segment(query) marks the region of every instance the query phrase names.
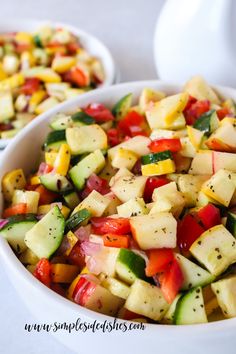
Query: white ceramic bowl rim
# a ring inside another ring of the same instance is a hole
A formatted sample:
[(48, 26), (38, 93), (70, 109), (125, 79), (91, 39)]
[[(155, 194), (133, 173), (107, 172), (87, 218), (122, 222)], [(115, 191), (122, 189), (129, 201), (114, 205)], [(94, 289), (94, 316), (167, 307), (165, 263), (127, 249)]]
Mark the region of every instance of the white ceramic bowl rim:
[[(72, 106), (76, 104), (83, 106), (84, 101), (99, 102), (99, 97), (103, 95), (110, 97), (118, 90), (124, 93), (131, 92), (135, 89), (141, 89), (145, 87), (155, 87), (174, 92), (180, 91), (181, 86), (173, 84), (169, 84), (156, 80), (149, 81), (142, 81), (125, 83), (92, 91), (69, 101), (62, 103), (46, 112), (26, 126), (11, 142), (3, 153), (0, 164), (2, 168), (20, 142), (26, 136), (33, 130), (35, 130), (42, 122), (47, 121), (55, 114), (60, 111), (67, 111)], [(83, 315), (92, 320), (102, 321), (111, 321), (112, 317), (100, 314), (82, 307), (59, 295), (42, 284), (36, 279), (30, 273), (17, 258), (4, 238), (0, 238), (0, 255), (6, 267), (12, 271), (17, 277), (21, 277), (30, 287), (34, 287), (40, 296), (41, 293), (51, 301), (54, 301), (66, 311), (67, 308), (74, 311), (76, 315)], [(207, 335), (214, 335), (230, 328), (235, 327), (236, 323), (236, 318), (232, 318), (205, 324), (185, 325), (179, 326), (155, 324), (145, 324), (150, 334), (157, 332), (162, 334), (192, 336), (194, 337), (207, 331)], [(236, 91), (230, 88), (214, 86), (220, 93), (229, 97), (234, 93), (236, 98)]]
[[(118, 75), (114, 60), (109, 49), (98, 38), (83, 30), (74, 25), (62, 22), (58, 22), (50, 20), (45, 20), (10, 18), (5, 21), (1, 19), (0, 26), (0, 33), (4, 32), (23, 31), (34, 31), (38, 29), (44, 25), (49, 25), (54, 28), (65, 28), (73, 34), (79, 37), (80, 41), (84, 48), (88, 48), (89, 53), (93, 54), (97, 57), (102, 61), (105, 73), (105, 81), (98, 87), (101, 88), (106, 87), (111, 85), (117, 82)], [(12, 139), (0, 139), (0, 149), (3, 149)]]

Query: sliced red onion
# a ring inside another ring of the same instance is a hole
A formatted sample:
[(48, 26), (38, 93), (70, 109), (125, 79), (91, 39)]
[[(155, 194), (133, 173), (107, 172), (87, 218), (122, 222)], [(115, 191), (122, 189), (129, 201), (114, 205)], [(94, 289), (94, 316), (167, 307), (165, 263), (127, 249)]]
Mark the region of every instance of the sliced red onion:
[(37, 174), (37, 175), (41, 176), (40, 175), (44, 174), (46, 167), (47, 169), (47, 164), (45, 162), (41, 162), (38, 169)]
[(85, 241), (81, 243), (81, 249), (83, 252), (85, 256), (93, 256), (98, 254), (102, 249), (102, 245), (101, 245), (97, 243), (86, 241)]
[(89, 241), (89, 239), (91, 231), (91, 225), (86, 225), (88, 226), (83, 226), (79, 227), (75, 232), (74, 230), (74, 233), (78, 239), (82, 242), (87, 241)]
[(77, 291), (75, 291), (76, 289), (76, 287), (72, 296), (74, 301), (78, 304), (80, 303), (80, 298), (85, 288), (88, 284), (90, 282), (86, 281), (85, 280), (84, 285), (83, 283)]
[(8, 222), (8, 220), (6, 219), (0, 219), (0, 229), (4, 227)]
[(101, 282), (95, 275), (91, 274), (82, 274), (81, 277), (85, 278), (87, 281), (92, 282), (96, 284), (100, 284)]

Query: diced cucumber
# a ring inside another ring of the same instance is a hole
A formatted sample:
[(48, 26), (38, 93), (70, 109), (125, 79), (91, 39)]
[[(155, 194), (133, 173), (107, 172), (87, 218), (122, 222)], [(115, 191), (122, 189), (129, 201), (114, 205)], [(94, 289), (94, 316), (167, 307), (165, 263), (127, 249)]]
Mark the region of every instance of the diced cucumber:
[(116, 103), (112, 109), (112, 113), (116, 118), (118, 120), (122, 119), (128, 112), (131, 106), (132, 102), (133, 95), (131, 92), (123, 97)]
[(23, 219), (15, 217), (16, 218), (11, 218), (9, 222), (0, 230), (0, 236), (4, 237), (9, 243), (14, 250), (15, 251), (19, 254), (23, 252), (27, 249), (27, 246), (24, 241), (25, 235), (37, 222), (37, 220), (36, 220), (31, 217)]
[(225, 317), (230, 318), (232, 318), (236, 316), (236, 276), (234, 275), (223, 279), (222, 279), (212, 284), (211, 287), (217, 298), (218, 303)]
[(181, 288), (182, 290), (186, 290), (199, 286), (204, 286), (214, 281), (215, 277), (207, 271), (191, 261), (180, 254), (176, 254), (175, 257), (177, 260), (181, 269), (184, 279), (184, 281)]
[(174, 323), (178, 325), (191, 324), (195, 324), (204, 323), (208, 322), (206, 312), (205, 313), (204, 301), (201, 287), (198, 287), (191, 290), (186, 294), (182, 295), (180, 299), (178, 301), (176, 306), (176, 310), (174, 316)]
[(141, 161), (143, 165), (154, 163), (165, 160), (169, 159), (173, 159), (171, 152), (168, 150), (162, 152), (149, 154), (141, 157)]
[(94, 124), (95, 122), (94, 118), (90, 116), (84, 112), (82, 111), (78, 111), (80, 112), (74, 113), (71, 117), (71, 118), (73, 122), (78, 124), (79, 122), (79, 125), (87, 125)]
[(233, 212), (229, 212), (227, 216), (226, 225), (226, 227), (231, 234), (236, 238), (236, 214), (232, 213)]
[(65, 221), (63, 216), (58, 206), (55, 206), (39, 221), (27, 232), (26, 232), (24, 240), (28, 248), (29, 248), (40, 258), (49, 258), (57, 249), (60, 245), (64, 234), (65, 225)]
[(75, 213), (67, 219), (66, 224), (66, 231), (73, 230), (79, 226), (80, 224), (84, 223), (91, 217), (91, 213), (86, 209), (82, 209)]
[(63, 193), (63, 197), (67, 205), (70, 209), (73, 209), (79, 204), (80, 200), (78, 194), (77, 195), (76, 191), (73, 190), (68, 192), (64, 194)]
[(199, 130), (204, 131), (206, 135), (208, 135), (214, 131), (215, 130), (216, 130), (219, 125), (219, 120), (217, 116), (217, 114), (215, 110), (211, 110), (201, 115), (196, 121), (193, 126), (195, 128)]
[(178, 294), (174, 300), (171, 304), (168, 310), (165, 314), (162, 320), (162, 323), (168, 324), (172, 324), (174, 320), (174, 316), (176, 308), (177, 303), (180, 298), (182, 295), (183, 294)]
[(136, 254), (130, 250), (121, 248), (117, 258), (116, 265), (116, 271), (120, 279), (130, 284), (131, 284), (138, 278), (144, 279), (145, 277), (145, 265), (146, 267), (145, 261), (142, 257)]
[(128, 296), (130, 291), (130, 287), (121, 281), (112, 277), (109, 277), (103, 274), (100, 275), (101, 285), (107, 289), (114, 295), (124, 299), (127, 299)]
[(40, 181), (44, 187), (51, 191), (61, 193), (74, 189), (73, 188), (71, 184), (66, 177), (59, 174), (53, 173), (49, 173), (40, 176)]
[(58, 150), (60, 146), (62, 143), (66, 143), (65, 132), (65, 130), (56, 130), (49, 133), (44, 144), (44, 149), (47, 151), (51, 149), (53, 149)]
[(71, 117), (63, 114), (59, 114), (55, 116), (53, 120), (50, 124), (50, 127), (54, 130), (58, 131), (59, 130), (64, 130), (68, 127), (72, 126), (72, 121)]
[(72, 167), (69, 171), (70, 178), (71, 178), (75, 186), (78, 190), (80, 190), (84, 187), (85, 181), (92, 173), (99, 173), (105, 165), (105, 159), (101, 151), (102, 150), (96, 150), (92, 153), (91, 153), (81, 160), (76, 166)]

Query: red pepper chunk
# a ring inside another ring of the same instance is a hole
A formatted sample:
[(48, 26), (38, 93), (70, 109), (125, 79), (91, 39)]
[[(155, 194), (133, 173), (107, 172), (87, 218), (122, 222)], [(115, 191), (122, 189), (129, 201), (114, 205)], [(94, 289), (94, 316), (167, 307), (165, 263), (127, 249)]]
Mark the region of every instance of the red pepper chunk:
[(180, 151), (182, 147), (181, 144), (180, 139), (176, 138), (170, 139), (165, 138), (161, 139), (153, 140), (149, 145), (150, 150), (154, 153), (168, 150), (172, 152), (176, 152)]
[(84, 109), (85, 113), (86, 113), (94, 118), (96, 122), (100, 123), (114, 120), (114, 116), (112, 115), (111, 111), (102, 104), (97, 103), (93, 103), (89, 105)]
[(192, 215), (188, 214), (187, 214), (179, 224), (178, 226), (177, 233), (177, 243), (181, 250), (188, 251), (191, 246), (200, 236), (205, 230), (195, 219)]
[(205, 113), (210, 110), (210, 101), (208, 100), (200, 100), (196, 101), (191, 104), (187, 105), (183, 112), (186, 120), (186, 124), (188, 125), (192, 125), (203, 113)]
[(125, 218), (120, 218), (100, 217), (95, 217), (91, 219), (91, 221), (93, 228), (93, 232), (96, 234), (102, 235), (106, 234), (125, 235), (129, 234), (131, 230), (130, 231), (130, 226), (129, 219)]
[(49, 260), (45, 258), (41, 258), (43, 259), (40, 259), (36, 266), (36, 268), (33, 274), (35, 277), (45, 285), (49, 287), (50, 287), (51, 283), (51, 266)]
[(7, 218), (13, 216), (13, 215), (26, 214), (27, 212), (27, 204), (25, 203), (18, 203), (4, 210), (3, 214), (3, 218)]
[(27, 78), (25, 81), (24, 85), (20, 88), (21, 93), (25, 94), (26, 95), (31, 95), (35, 92), (39, 90), (40, 82), (41, 81), (37, 78)]
[(146, 135), (144, 128), (145, 120), (144, 116), (135, 111), (131, 111), (127, 113), (127, 114), (118, 124), (118, 130), (124, 135), (126, 135), (132, 137), (139, 135)]
[(164, 249), (153, 249), (148, 251), (147, 253), (149, 260), (145, 270), (146, 276), (150, 277), (155, 275), (157, 273), (163, 272), (167, 269), (170, 264), (174, 259), (174, 254), (172, 249), (162, 248)]
[(216, 112), (219, 119), (220, 120), (224, 119), (226, 116), (230, 117), (228, 116), (233, 116), (233, 115), (229, 108), (225, 107), (222, 108), (217, 110)]
[(161, 289), (164, 296), (167, 302), (171, 304), (179, 292), (183, 284), (184, 279), (183, 274), (178, 262), (174, 259), (170, 265), (167, 271), (163, 273), (159, 279), (161, 284)]
[(198, 211), (197, 215), (200, 220), (205, 228), (208, 229), (216, 225), (221, 224), (221, 218), (219, 209), (212, 204), (209, 204), (205, 206)]
[(109, 146), (113, 147), (114, 146), (119, 144), (120, 142), (121, 144), (121, 137), (120, 137), (118, 129), (114, 128), (112, 128), (108, 130), (107, 133), (108, 142)]
[(155, 189), (169, 183), (170, 182), (167, 178), (163, 177), (149, 177), (146, 182), (144, 192), (144, 199), (146, 203), (148, 203), (152, 201), (152, 196), (154, 189)]

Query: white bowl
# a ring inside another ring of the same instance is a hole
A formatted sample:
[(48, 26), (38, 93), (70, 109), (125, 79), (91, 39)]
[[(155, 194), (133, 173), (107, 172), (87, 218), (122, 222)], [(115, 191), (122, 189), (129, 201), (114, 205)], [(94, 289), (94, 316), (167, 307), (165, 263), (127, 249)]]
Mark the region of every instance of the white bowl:
[[(1, 19), (0, 26), (0, 33), (9, 32), (24, 31), (33, 32), (41, 27), (46, 24), (51, 26), (53, 28), (64, 28), (70, 31), (71, 33), (80, 38), (80, 41), (84, 48), (86, 48), (90, 54), (100, 59), (103, 65), (105, 73), (105, 79), (103, 83), (98, 88), (106, 87), (111, 85), (118, 81), (118, 75), (116, 70), (114, 61), (110, 51), (99, 39), (88, 33), (72, 25), (60, 22), (48, 21), (33, 20), (23, 19), (15, 19), (14, 18), (5, 21)], [(4, 149), (9, 143), (13, 139), (0, 139), (0, 150)]]
[[(179, 326), (146, 324), (143, 331), (136, 330), (124, 332), (115, 330), (105, 334), (100, 331), (94, 333), (90, 330), (85, 333), (77, 332), (68, 333), (62, 330), (52, 333), (62, 342), (71, 349), (82, 354), (92, 353), (95, 349), (97, 354), (107, 354), (111, 352), (115, 354), (120, 354), (120, 352), (141, 354), (145, 353), (152, 354), (159, 352), (163, 354), (198, 354), (202, 352), (210, 354), (235, 353), (236, 343), (236, 318), (222, 321), (199, 325)], [(143, 87), (150, 87), (162, 90), (169, 94), (174, 93), (180, 90), (180, 86), (168, 84), (158, 81), (143, 81), (116, 85), (111, 87), (93, 91), (61, 104), (43, 114), (37, 119), (31, 122), (25, 129), (20, 132), (4, 151), (0, 165), (0, 179), (7, 172), (13, 169), (22, 167), (27, 174), (37, 163), (40, 148), (48, 131), (48, 122), (55, 113), (62, 112), (93, 102), (100, 102), (111, 106), (124, 95), (130, 92), (134, 92), (134, 101), (137, 99)], [(0, 256), (11, 281), (19, 295), (36, 318), (35, 322), (51, 324), (57, 321), (61, 323), (66, 322), (75, 322), (77, 318), (91, 323), (95, 320), (101, 322), (114, 320), (112, 318), (88, 310), (58, 295), (43, 285), (30, 274), (18, 260), (5, 240), (0, 237)], [(221, 96), (231, 97), (236, 100), (236, 90), (228, 88), (216, 87)], [(0, 204), (0, 212), (4, 204), (1, 195)], [(4, 283), (1, 288), (4, 289)]]

